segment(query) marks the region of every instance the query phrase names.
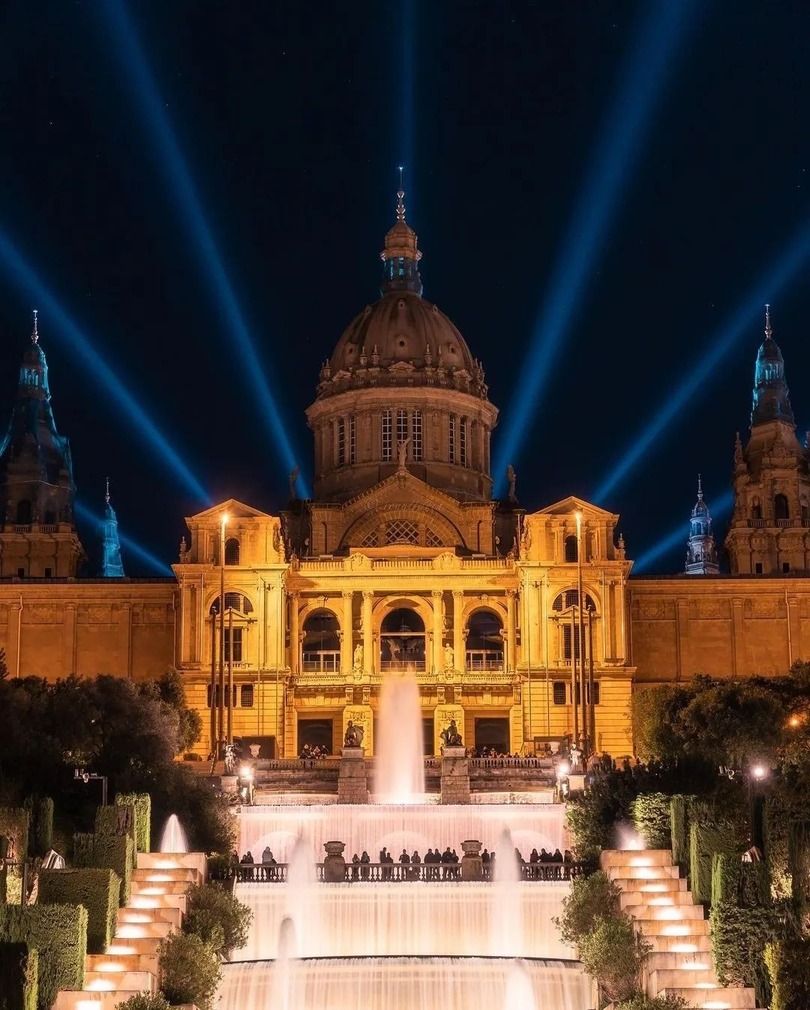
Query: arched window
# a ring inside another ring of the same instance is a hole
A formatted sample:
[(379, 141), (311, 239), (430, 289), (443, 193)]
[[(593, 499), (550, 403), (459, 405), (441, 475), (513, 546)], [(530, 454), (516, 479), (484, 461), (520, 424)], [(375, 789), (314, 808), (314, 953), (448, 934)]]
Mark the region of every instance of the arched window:
[(336, 616), (330, 611), (325, 609), (318, 609), (308, 615), (303, 625), (303, 671), (308, 672), (340, 672), (340, 649), (339, 626)]
[(578, 561), (578, 541), (576, 535), (570, 535), (565, 538), (564, 547), (564, 561), (567, 563), (572, 563)]
[(31, 525), (32, 521), (32, 502), (28, 499), (22, 499), (17, 503), (16, 516), (16, 523), (19, 525)]
[(789, 506), (787, 497), (783, 494), (777, 494), (774, 498), (774, 516), (776, 520), (787, 520), (790, 518), (789, 511)]
[(238, 539), (234, 538), (230, 538), (225, 541), (224, 556), (224, 562), (226, 566), (233, 565), (239, 565), (240, 561), (240, 544)]
[[(254, 609), (250, 600), (245, 596), (238, 592), (225, 592), (225, 611), (232, 610), (237, 613), (248, 615), (252, 613)], [(213, 614), (219, 614), (220, 610), (220, 600), (218, 596), (212, 603), (209, 609), (209, 616)]]
[(752, 503), (751, 514), (751, 518), (754, 520), (762, 520), (762, 507), (759, 498), (754, 498)]
[(487, 610), (479, 610), (472, 614), (469, 620), (466, 647), (466, 669), (471, 670), (502, 670), (504, 666), (504, 653), (503, 626), (501, 620), (494, 612)]
[(416, 670), (425, 670), (425, 633), (424, 622), (416, 612), (407, 608), (398, 608), (389, 613), (382, 622), (380, 638), (381, 642), (380, 658), (382, 670), (393, 670), (409, 668)]
[[(577, 607), (579, 598), (578, 590), (574, 589), (568, 589), (557, 596), (552, 605), (553, 611), (559, 613), (572, 607)], [(596, 612), (596, 606), (591, 596), (585, 593), (585, 609)]]

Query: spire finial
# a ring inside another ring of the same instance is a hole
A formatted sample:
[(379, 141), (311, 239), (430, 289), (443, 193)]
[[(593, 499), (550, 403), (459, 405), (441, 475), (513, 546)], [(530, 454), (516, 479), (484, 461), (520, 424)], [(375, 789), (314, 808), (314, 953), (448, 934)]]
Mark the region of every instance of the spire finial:
[(698, 491), (697, 495), (698, 497), (698, 501), (703, 501), (702, 480), (702, 476), (699, 472), (698, 477)]
[(37, 344), (38, 342), (38, 310), (33, 309), (33, 330), (31, 336), (32, 343)]
[(397, 221), (405, 221), (404, 189), (403, 182), (403, 176), (404, 166), (398, 166), (399, 176), (399, 188), (397, 194)]
[(104, 479), (106, 480), (105, 502), (108, 506), (110, 503), (110, 480), (108, 476)]
[(770, 319), (770, 307), (769, 303), (766, 303), (765, 326), (765, 333), (766, 339), (772, 339), (772, 329)]

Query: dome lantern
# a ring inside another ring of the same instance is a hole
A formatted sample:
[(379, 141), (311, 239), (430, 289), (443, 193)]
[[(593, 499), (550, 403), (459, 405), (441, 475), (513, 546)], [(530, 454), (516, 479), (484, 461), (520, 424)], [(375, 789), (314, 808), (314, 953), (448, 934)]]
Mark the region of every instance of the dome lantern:
[(397, 193), (397, 221), (385, 236), (385, 246), (379, 255), (384, 265), (380, 291), (383, 296), (389, 292), (402, 291), (410, 291), (421, 297), (423, 287), (418, 265), (423, 255), (418, 248), (418, 238), (413, 229), (407, 224), (405, 215), (404, 192), (400, 180), (400, 188)]

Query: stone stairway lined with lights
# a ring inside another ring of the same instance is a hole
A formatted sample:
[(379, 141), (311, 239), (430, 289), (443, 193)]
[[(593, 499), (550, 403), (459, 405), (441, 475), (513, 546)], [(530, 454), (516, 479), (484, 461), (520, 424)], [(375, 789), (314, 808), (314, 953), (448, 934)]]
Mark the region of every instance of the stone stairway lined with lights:
[(174, 854), (138, 853), (138, 866), (133, 872), (129, 905), (118, 910), (116, 936), (104, 954), (87, 955), (84, 990), (60, 991), (52, 1010), (114, 1010), (117, 1004), (137, 993), (156, 993), (158, 989), (158, 944), (170, 933), (180, 928), (186, 908), (186, 891), (190, 885), (204, 881), (206, 873), (206, 859), (203, 853)]
[(694, 903), (685, 879), (681, 878), (668, 850), (610, 850), (601, 852), (600, 866), (621, 889), (620, 906), (634, 920), (639, 930), (653, 946), (644, 970), (643, 984), (649, 996), (671, 995), (683, 997), (690, 1006), (704, 1010), (756, 1010), (754, 988), (720, 986), (712, 962), (709, 922), (705, 919), (703, 906)]

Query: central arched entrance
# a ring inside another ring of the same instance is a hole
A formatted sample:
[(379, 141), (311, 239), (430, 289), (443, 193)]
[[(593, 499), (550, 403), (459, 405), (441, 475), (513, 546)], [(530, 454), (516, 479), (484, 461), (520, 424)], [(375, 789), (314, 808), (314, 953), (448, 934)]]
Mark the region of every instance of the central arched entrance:
[(425, 626), (422, 619), (414, 610), (402, 607), (391, 611), (382, 621), (380, 635), (380, 667), (382, 671), (409, 669), (424, 671), (426, 667), (426, 643)]

